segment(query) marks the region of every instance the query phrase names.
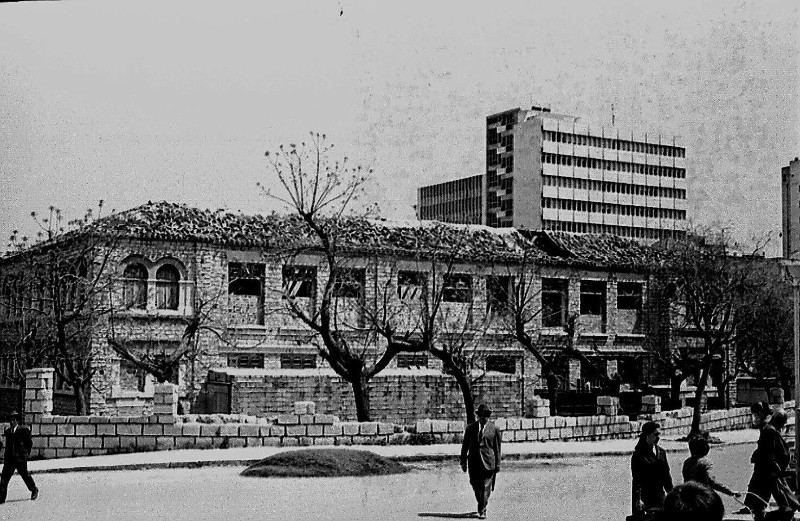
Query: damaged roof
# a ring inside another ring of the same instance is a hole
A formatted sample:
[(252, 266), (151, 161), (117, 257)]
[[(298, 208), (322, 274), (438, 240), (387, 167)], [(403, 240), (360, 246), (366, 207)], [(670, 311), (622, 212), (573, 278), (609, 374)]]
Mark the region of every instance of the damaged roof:
[[(428, 255), (437, 252), (459, 260), (486, 262), (518, 262), (522, 260), (538, 265), (569, 265), (590, 268), (645, 270), (652, 249), (634, 241), (607, 234), (576, 234), (565, 232), (519, 230), (511, 228), (494, 228), (478, 225), (457, 225), (433, 221), (399, 223), (382, 220), (349, 217), (334, 221), (324, 221), (329, 226), (336, 226), (337, 245), (344, 252), (411, 256)], [(317, 242), (309, 227), (296, 215), (249, 215), (221, 210), (203, 210), (182, 204), (163, 202), (152, 202), (99, 219), (77, 230), (67, 232), (55, 240), (37, 245), (31, 249), (46, 248), (48, 244), (77, 240), (82, 237), (108, 235), (130, 240), (194, 242), (232, 247), (274, 250), (292, 248), (317, 249)]]

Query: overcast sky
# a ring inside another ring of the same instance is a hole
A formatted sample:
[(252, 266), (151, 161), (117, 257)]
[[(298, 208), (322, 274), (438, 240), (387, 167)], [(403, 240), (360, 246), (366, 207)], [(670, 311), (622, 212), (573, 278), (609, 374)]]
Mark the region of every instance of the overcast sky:
[(800, 152), (800, 1), (646, 2), (639, 0), (567, 2), (506, 1), (493, 3), (419, 1), (207, 2), (194, 0), (162, 2), (77, 1), (0, 3), (0, 231), (4, 240), (14, 228), (31, 233), (30, 212), (56, 205), (75, 218), (104, 198), (108, 208), (125, 209), (153, 200), (168, 200), (200, 207), (260, 212), (275, 208), (256, 188), (256, 182), (275, 183), (262, 152), (304, 138), (311, 129), (328, 134), (338, 149), (376, 173), (369, 195), (389, 218), (412, 218), (417, 186), (483, 172), (486, 115), (506, 109), (542, 104), (595, 125), (609, 125), (614, 103), (617, 126), (678, 136), (688, 151), (689, 217), (700, 224), (719, 220), (733, 225), (739, 240), (780, 230), (780, 169)]

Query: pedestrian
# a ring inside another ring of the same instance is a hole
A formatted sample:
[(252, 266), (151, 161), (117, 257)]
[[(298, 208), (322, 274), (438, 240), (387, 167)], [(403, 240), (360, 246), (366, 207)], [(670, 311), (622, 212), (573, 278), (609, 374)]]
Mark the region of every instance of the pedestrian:
[(694, 481), (702, 484), (710, 488), (715, 491), (737, 498), (741, 497), (741, 493), (734, 491), (717, 481), (711, 473), (712, 465), (711, 461), (706, 457), (710, 450), (710, 445), (707, 431), (702, 431), (690, 438), (688, 444), (689, 445), (690, 457), (685, 460), (682, 469), (682, 473), (684, 482)]
[(786, 441), (782, 438), (781, 431), (787, 422), (787, 414), (781, 410), (772, 411), (767, 403), (763, 402), (751, 408), (754, 424), (761, 430), (756, 449), (752, 455), (753, 473), (748, 486), (748, 495), (745, 500), (745, 504), (753, 515), (755, 521), (762, 521), (766, 518), (765, 509), (772, 495), (777, 505), (777, 513), (769, 516), (782, 519), (792, 519), (793, 513), (800, 506), (795, 495), (789, 489), (783, 477), (789, 462), (790, 456)]
[(496, 477), (501, 459), (501, 432), (489, 418), (492, 412), (485, 404), (481, 404), (477, 410), (478, 421), (470, 423), (465, 429), (460, 460), (462, 469), (465, 473), (469, 469), (469, 480), (474, 491), (478, 506), (478, 518), (485, 519), (489, 497), (495, 486)]
[(8, 484), (13, 474), (17, 471), (31, 493), (31, 500), (36, 500), (39, 492), (33, 479), (27, 469), (27, 462), (32, 446), (30, 429), (22, 425), (24, 418), (22, 414), (15, 412), (9, 418), (10, 427), (4, 431), (5, 445), (4, 462), (0, 476), (0, 504), (6, 501)]
[(642, 425), (640, 436), (631, 458), (632, 490), (632, 519), (643, 519), (648, 512), (662, 509), (664, 501), (665, 494), (673, 489), (671, 474), (665, 451), (657, 445), (660, 439), (660, 425), (649, 420)]
[(724, 505), (719, 495), (709, 487), (701, 483), (693, 481), (688, 481), (673, 488), (665, 497), (663, 510), (654, 517), (654, 521), (722, 521), (724, 517)]

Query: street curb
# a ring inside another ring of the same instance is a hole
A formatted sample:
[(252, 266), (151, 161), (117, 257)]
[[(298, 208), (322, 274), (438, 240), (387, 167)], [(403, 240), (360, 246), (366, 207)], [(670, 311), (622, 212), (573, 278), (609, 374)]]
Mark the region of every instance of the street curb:
[[(179, 462), (159, 462), (112, 465), (93, 465), (34, 470), (30, 470), (30, 474), (49, 474), (79, 472), (155, 470), (156, 469), (190, 469), (207, 467), (248, 466), (261, 461), (261, 459), (234, 459), (230, 460), (210, 460)], [(503, 455), (503, 459), (515, 461), (534, 460), (546, 460), (576, 458), (622, 456), (631, 454), (632, 450), (615, 450), (579, 452), (510, 453)], [(403, 463), (431, 463), (457, 461), (461, 458), (459, 454), (416, 454), (403, 456), (387, 456), (387, 458)], [(751, 441), (735, 441), (720, 444), (715, 446), (733, 446), (755, 443)], [(675, 453), (686, 452), (686, 448), (669, 447), (664, 449), (667, 453)]]

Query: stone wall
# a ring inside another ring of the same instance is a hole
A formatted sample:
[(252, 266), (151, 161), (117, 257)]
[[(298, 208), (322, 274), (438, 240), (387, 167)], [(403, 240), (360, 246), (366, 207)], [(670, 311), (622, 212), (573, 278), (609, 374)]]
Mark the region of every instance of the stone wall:
[[(295, 401), (314, 401), (318, 412), (336, 415), (343, 419), (354, 420), (356, 415), (351, 386), (332, 371), (282, 371), (248, 370), (221, 370), (214, 376), (227, 378), (231, 385), (231, 413), (264, 416), (291, 410)], [(398, 371), (388, 370), (372, 378), (370, 386), (370, 407), (373, 417), (383, 421), (404, 424), (425, 418), (464, 419), (464, 409), (461, 391), (453, 378), (438, 371)], [(484, 402), (499, 416), (520, 416), (524, 415), (522, 399), (522, 380), (516, 375), (487, 373), (475, 386), (476, 403)]]
[[(268, 418), (241, 415), (177, 416), (177, 388), (171, 384), (156, 385), (152, 414), (148, 416), (115, 417), (109, 416), (52, 416), (53, 369), (35, 369), (27, 372), (25, 411), (34, 439), (33, 457), (60, 458), (133, 451), (220, 447), (326, 445), (375, 445), (421, 443), (458, 443), (462, 438), (465, 422), (436, 419), (422, 419), (407, 427), (386, 422), (341, 422), (337, 416), (318, 412), (313, 402), (298, 402), (293, 405), (292, 412)], [(610, 438), (635, 438), (645, 420), (652, 419), (660, 422), (662, 432), (669, 436), (685, 434), (691, 422), (691, 408), (655, 414), (637, 421), (629, 421), (626, 416), (602, 415), (579, 417), (547, 417), (546, 401), (542, 400), (534, 409), (542, 416), (533, 418), (501, 417), (495, 420), (505, 442), (521, 442), (559, 440), (598, 440)], [(745, 428), (749, 423), (749, 407), (712, 411), (703, 415), (702, 428), (712, 431)], [(794, 407), (793, 402), (786, 402), (787, 411)]]

